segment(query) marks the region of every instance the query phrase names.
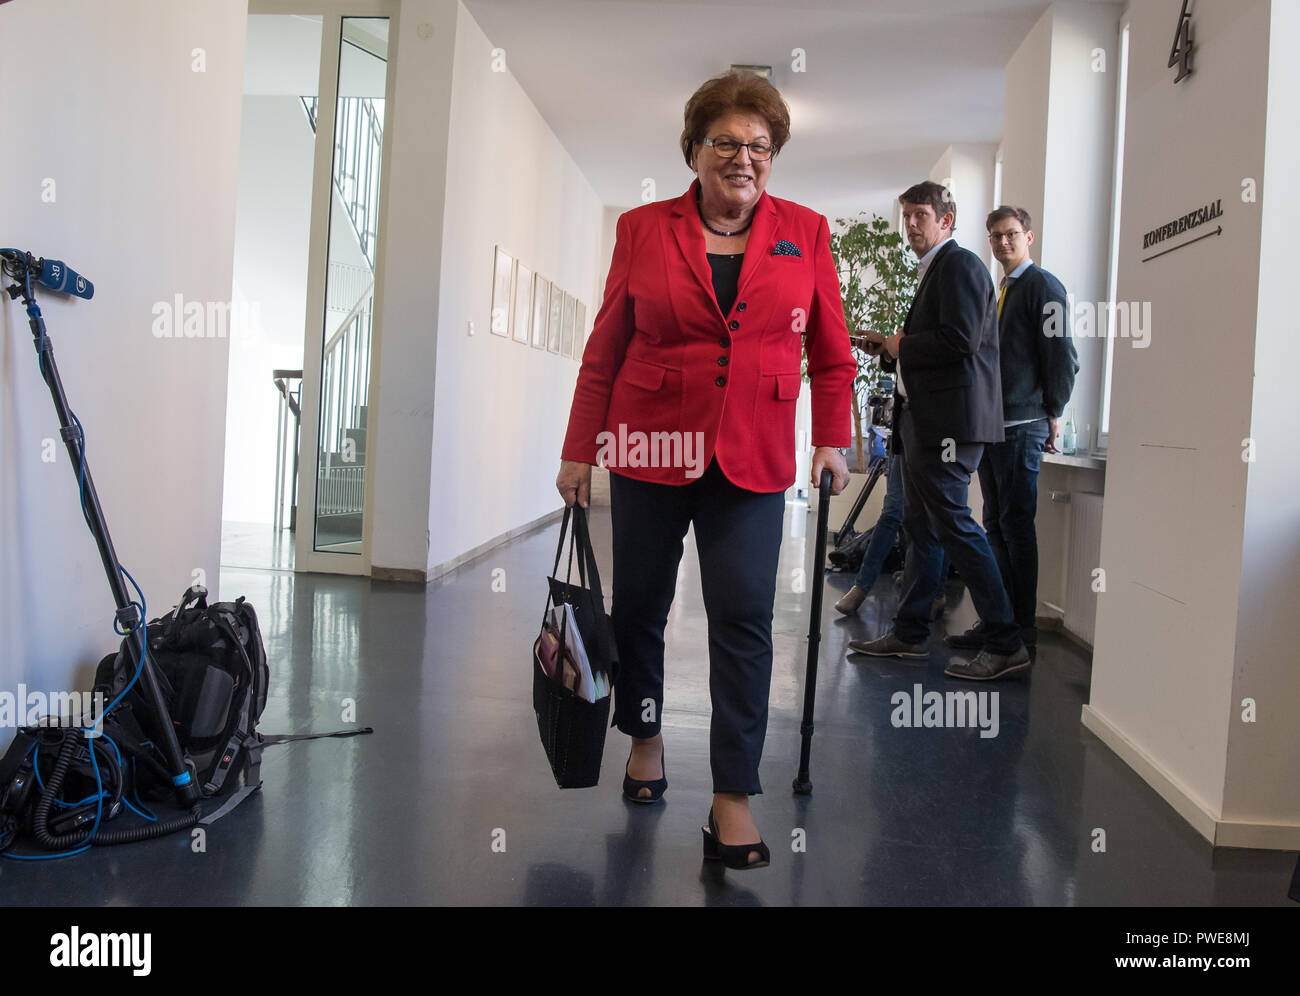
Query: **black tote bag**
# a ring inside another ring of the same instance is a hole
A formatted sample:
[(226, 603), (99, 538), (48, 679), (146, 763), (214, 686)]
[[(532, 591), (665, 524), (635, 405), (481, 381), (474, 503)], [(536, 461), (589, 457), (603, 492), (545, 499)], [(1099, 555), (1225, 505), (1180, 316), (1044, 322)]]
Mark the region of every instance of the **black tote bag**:
[[(606, 613), (596, 560), (590, 539), (585, 510), (578, 504), (565, 508), (542, 624), (542, 633), (532, 651), (533, 699), (541, 741), (559, 788), (591, 787), (598, 783), (614, 680), (617, 672), (617, 654), (611, 623)], [(570, 604), (592, 672), (603, 671), (609, 675), (610, 693), (592, 704), (562, 684), (564, 654), (570, 635), (562, 626), (556, 678), (546, 674), (537, 652), (545, 633), (552, 605)], [(557, 577), (566, 531), (570, 536), (569, 571), (564, 581)], [(580, 584), (572, 584), (573, 553), (577, 552)]]

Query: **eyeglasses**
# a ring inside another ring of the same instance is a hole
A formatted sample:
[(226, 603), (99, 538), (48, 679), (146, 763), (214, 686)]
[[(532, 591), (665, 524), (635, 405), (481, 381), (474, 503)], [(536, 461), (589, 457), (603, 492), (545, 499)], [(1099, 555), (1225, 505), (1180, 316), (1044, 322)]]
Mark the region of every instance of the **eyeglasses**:
[(1024, 234), (1022, 231), (1017, 230), (1015, 231), (1000, 233), (989, 233), (988, 240), (991, 244), (996, 245), (1004, 241), (1008, 243), (1014, 243), (1018, 238)]
[(765, 139), (759, 139), (749, 143), (738, 142), (729, 137), (720, 137), (715, 139), (707, 138), (703, 140), (703, 145), (711, 147), (719, 157), (730, 160), (734, 158), (742, 147), (748, 148), (750, 159), (756, 161), (765, 161), (771, 158), (774, 151), (773, 144)]

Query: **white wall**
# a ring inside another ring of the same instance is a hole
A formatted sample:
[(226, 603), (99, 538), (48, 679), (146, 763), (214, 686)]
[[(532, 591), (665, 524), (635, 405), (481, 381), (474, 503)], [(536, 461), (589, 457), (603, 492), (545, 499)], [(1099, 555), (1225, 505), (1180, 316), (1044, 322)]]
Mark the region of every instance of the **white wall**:
[(386, 203), (396, 206), (386, 214), (376, 289), (378, 335), (372, 346), (372, 383), (368, 415), (371, 510), (366, 527), (371, 533), (371, 570), (388, 568), (425, 574), (429, 544), (430, 490), (448, 486), (447, 478), (433, 469), (434, 384), (437, 344), (444, 209), (452, 71), (459, 6), (456, 0), (403, 0), (397, 25), (390, 27), (390, 51), (396, 51), (396, 97), (386, 126), (391, 132)]
[(956, 230), (953, 235), (959, 245), (975, 253), (988, 266), (993, 262), (984, 221), (993, 207), (993, 193), (996, 143), (958, 143), (948, 147), (932, 168), (929, 178), (936, 182), (948, 184), (957, 206)]
[[(1257, 460), (1247, 466), (1246, 511), (1232, 689), (1228, 709), (1231, 716), (1224, 807), (1225, 818), (1243, 822), (1295, 825), (1300, 823), (1300, 730), (1295, 705), (1300, 702), (1300, 680), (1293, 625), (1294, 606), (1300, 605), (1300, 464), (1294, 452), (1295, 374), (1300, 368), (1300, 340), (1297, 336), (1291, 266), (1294, 230), (1288, 205), (1300, 179), (1300, 145), (1294, 125), (1300, 118), (1300, 64), (1290, 56), (1289, 47), (1300, 34), (1300, 4), (1275, 1), (1272, 5), (1268, 73), (1268, 116), (1260, 200), (1257, 208), (1262, 226), (1257, 324), (1254, 346), (1254, 385), (1249, 434), (1256, 444)], [(1258, 703), (1259, 719), (1254, 725), (1240, 722), (1240, 702), (1249, 697)]]
[[(462, 5), (457, 22), (446, 184), (447, 192), (438, 311), (438, 347), (433, 436), (433, 492), (428, 512), (430, 539), (427, 566), (432, 571), (474, 547), (543, 516), (562, 505), (553, 486), (579, 362), (489, 333), (494, 249), (498, 243), (523, 263), (586, 302), (588, 328), (597, 311), (608, 261), (602, 254), (603, 205), (512, 74), (492, 71), (492, 44)], [(476, 335), (466, 334), (469, 321), (476, 323)]]
[[(1003, 123), (1003, 161), (1002, 203), (1023, 207), (1031, 216), (1036, 233), (1043, 215), (1044, 183), (1047, 162), (1048, 92), (1051, 73), (1051, 50), (1053, 8), (1049, 7), (1022, 42), (1007, 65)], [(1040, 261), (1039, 245), (1030, 251), (1033, 259)]]
[[(1275, 67), (1270, 108), (1269, 0), (1203, 0), (1195, 6), (1195, 75), (1176, 85), (1166, 63), (1179, 4), (1164, 0), (1133, 7), (1119, 273), (1119, 298), (1152, 302), (1153, 322), (1148, 349), (1117, 342), (1111, 439), (1101, 557), (1108, 587), (1099, 600), (1089, 723), (1210, 838), (1218, 821), (1300, 822), (1295, 766), (1297, 685), (1293, 636), (1296, 536), (1294, 456), (1290, 453), (1294, 405), (1294, 320), (1283, 262), (1292, 242), (1286, 209), (1294, 175), (1294, 69)], [(1222, 234), (1145, 263), (1142, 234), (1206, 202), (1223, 198)], [(1275, 202), (1242, 203), (1242, 182), (1263, 176)], [(1262, 724), (1249, 729), (1241, 723), (1241, 697), (1258, 695)], [(1242, 440), (1258, 433), (1263, 444), (1257, 464), (1242, 462)], [(1283, 58), (1292, 33), (1274, 38), (1272, 58)], [(1276, 259), (1261, 260), (1261, 231)], [(1264, 231), (1260, 223), (1270, 209), (1279, 215)], [(1265, 113), (1272, 124), (1266, 162)]]
[[(235, 292), (256, 307), (260, 322), (251, 337), (232, 338), (230, 350), (224, 487), (223, 520), (271, 523), (273, 508), (277, 396), (270, 375), (274, 368), (300, 369), (303, 365), (303, 338), (305, 314), (314, 136), (298, 96), (246, 95), (243, 99), (240, 147), (234, 276)], [(314, 40), (319, 50), (319, 29)]]
[[(0, 108), (0, 131), (13, 140), (0, 162), (0, 223), (4, 244), (63, 259), (97, 284), (90, 302), (39, 297), (69, 399), (86, 429), (89, 458), (119, 557), (144, 589), (151, 617), (166, 612), (201, 568), (210, 591), (217, 592), (228, 340), (224, 338), (158, 339), (152, 334), (153, 306), (182, 294), (187, 302), (230, 301), (246, 4), (242, 2), (48, 0), (4, 5), (0, 41), (7, 91)], [(19, 681), (48, 691), (89, 688), (95, 663), (120, 642), (111, 627), (114, 608), (94, 543), (81, 518), (74, 475), (61, 440), (53, 464), (42, 461), (43, 440), (59, 437), (53, 405), (39, 374), (24, 312), (6, 297), (0, 307), (0, 687), (14, 691)], [(191, 71), (191, 49), (205, 49), (206, 72)], [(41, 199), (48, 179), (55, 183), (53, 202)]]

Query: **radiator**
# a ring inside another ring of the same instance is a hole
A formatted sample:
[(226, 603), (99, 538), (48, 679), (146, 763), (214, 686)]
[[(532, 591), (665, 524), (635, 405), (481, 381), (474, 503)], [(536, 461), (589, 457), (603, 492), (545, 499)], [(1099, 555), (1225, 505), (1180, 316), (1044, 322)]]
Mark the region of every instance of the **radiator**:
[(1092, 647), (1094, 640), (1097, 599), (1098, 595), (1093, 589), (1093, 571), (1100, 566), (1101, 535), (1103, 498), (1101, 494), (1073, 492), (1070, 499), (1069, 536), (1064, 627)]

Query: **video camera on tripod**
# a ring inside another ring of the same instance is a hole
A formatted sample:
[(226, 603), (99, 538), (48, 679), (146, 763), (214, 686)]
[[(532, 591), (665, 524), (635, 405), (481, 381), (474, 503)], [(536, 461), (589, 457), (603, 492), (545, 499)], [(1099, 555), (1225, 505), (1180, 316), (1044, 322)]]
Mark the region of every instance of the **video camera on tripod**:
[(894, 382), (892, 377), (886, 375), (881, 377), (876, 390), (868, 395), (867, 402), (871, 415), (871, 425), (874, 427), (892, 430), (894, 387)]

